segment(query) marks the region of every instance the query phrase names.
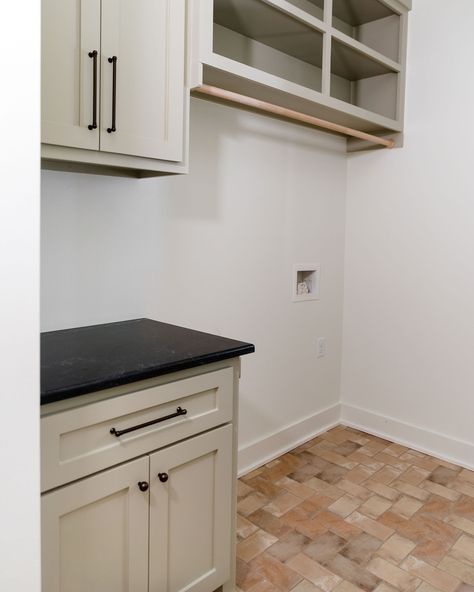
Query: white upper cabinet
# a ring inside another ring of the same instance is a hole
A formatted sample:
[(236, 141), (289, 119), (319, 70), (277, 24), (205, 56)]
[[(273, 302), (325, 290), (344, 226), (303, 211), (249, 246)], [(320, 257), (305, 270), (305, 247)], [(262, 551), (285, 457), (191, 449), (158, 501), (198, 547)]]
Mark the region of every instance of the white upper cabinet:
[[(181, 161), (183, 154), (183, 97), (184, 75), (183, 68), (177, 68), (175, 64), (184, 64), (185, 8), (183, 0), (102, 0), (102, 47), (101, 122), (100, 149), (109, 152), (135, 155), (149, 158)], [(114, 100), (116, 104), (115, 131), (107, 131), (112, 129)], [(114, 94), (114, 67), (116, 71), (116, 88)]]
[[(96, 72), (97, 80), (100, 75), (97, 57), (100, 50), (100, 0), (42, 0), (42, 101), (42, 141), (46, 143), (95, 150), (99, 150), (99, 129), (87, 129), (93, 122), (94, 64), (96, 60)], [(94, 51), (98, 53), (89, 57)]]
[(48, 168), (69, 168), (63, 163), (97, 166), (139, 176), (186, 171), (189, 98), (185, 83), (186, 0), (43, 0), (42, 59), (42, 147), (43, 164)]

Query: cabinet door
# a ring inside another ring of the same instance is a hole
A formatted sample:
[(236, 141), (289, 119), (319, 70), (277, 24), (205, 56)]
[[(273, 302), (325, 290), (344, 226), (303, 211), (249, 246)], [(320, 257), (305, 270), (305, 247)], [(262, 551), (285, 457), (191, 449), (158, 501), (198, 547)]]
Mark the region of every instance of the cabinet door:
[[(100, 0), (42, 0), (42, 102), (42, 142), (64, 146), (98, 150), (99, 146), (99, 127), (90, 131), (87, 127), (93, 123), (93, 101), (94, 59), (88, 56), (89, 52), (98, 51), (100, 56)], [(100, 59), (97, 59), (97, 82), (100, 76)]]
[(140, 491), (137, 482), (149, 480), (149, 459), (145, 457), (83, 480), (42, 496), (42, 574), (44, 592), (147, 592), (149, 493)]
[[(102, 105), (100, 150), (110, 152), (174, 161), (181, 161), (183, 156), (184, 96), (185, 0), (102, 0), (102, 84), (101, 101)], [(112, 110), (114, 100), (113, 79), (114, 65), (116, 69), (116, 82), (115, 105), (116, 109), (115, 132), (108, 133), (107, 129), (112, 129)], [(108, 60), (117, 57), (115, 65)]]
[[(151, 455), (150, 466), (150, 556), (149, 561), (150, 581), (149, 592), (207, 592), (215, 589), (230, 578), (230, 559), (232, 536), (232, 426), (224, 426)], [(167, 474), (168, 480), (162, 483), (158, 477), (158, 473)]]

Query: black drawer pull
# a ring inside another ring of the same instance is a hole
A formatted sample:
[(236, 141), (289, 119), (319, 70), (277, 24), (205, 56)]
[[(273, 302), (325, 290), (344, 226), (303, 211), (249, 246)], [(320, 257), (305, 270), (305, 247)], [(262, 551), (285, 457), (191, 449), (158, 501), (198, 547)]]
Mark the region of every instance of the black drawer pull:
[(160, 481), (160, 482), (164, 483), (167, 482), (169, 477), (167, 473), (158, 473), (158, 477)]
[(112, 122), (111, 127), (107, 128), (107, 132), (110, 133), (116, 132), (116, 104), (117, 82), (117, 56), (113, 56), (108, 58), (108, 62), (112, 64), (113, 68), (112, 75)]
[(92, 131), (93, 130), (97, 129), (97, 60), (98, 54), (97, 50), (94, 50), (88, 53), (88, 55), (93, 61), (93, 119), (92, 124), (88, 124), (88, 129)]
[(187, 415), (187, 410), (177, 406), (176, 412), (166, 416), (135, 426), (121, 430), (117, 430), (116, 428), (111, 428), (109, 433), (118, 437), (124, 434), (146, 427), (177, 417)]

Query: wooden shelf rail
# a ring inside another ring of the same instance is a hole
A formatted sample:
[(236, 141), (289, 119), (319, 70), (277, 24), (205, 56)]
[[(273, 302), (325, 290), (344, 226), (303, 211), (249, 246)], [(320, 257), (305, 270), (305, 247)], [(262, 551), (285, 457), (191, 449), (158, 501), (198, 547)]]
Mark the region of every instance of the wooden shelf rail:
[(192, 90), (195, 92), (213, 97), (219, 99), (243, 105), (247, 107), (290, 119), (334, 132), (364, 140), (390, 149), (394, 147), (395, 143), (394, 139), (388, 139), (380, 137), (321, 119), (267, 102), (209, 85), (203, 85)]

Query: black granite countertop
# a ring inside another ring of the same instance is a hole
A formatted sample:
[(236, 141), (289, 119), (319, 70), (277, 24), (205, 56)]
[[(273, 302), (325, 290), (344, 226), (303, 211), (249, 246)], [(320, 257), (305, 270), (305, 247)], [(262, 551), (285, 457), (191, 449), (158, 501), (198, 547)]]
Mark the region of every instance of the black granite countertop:
[(104, 389), (251, 353), (255, 351), (255, 345), (147, 319), (138, 319), (126, 321), (41, 333), (41, 405)]

